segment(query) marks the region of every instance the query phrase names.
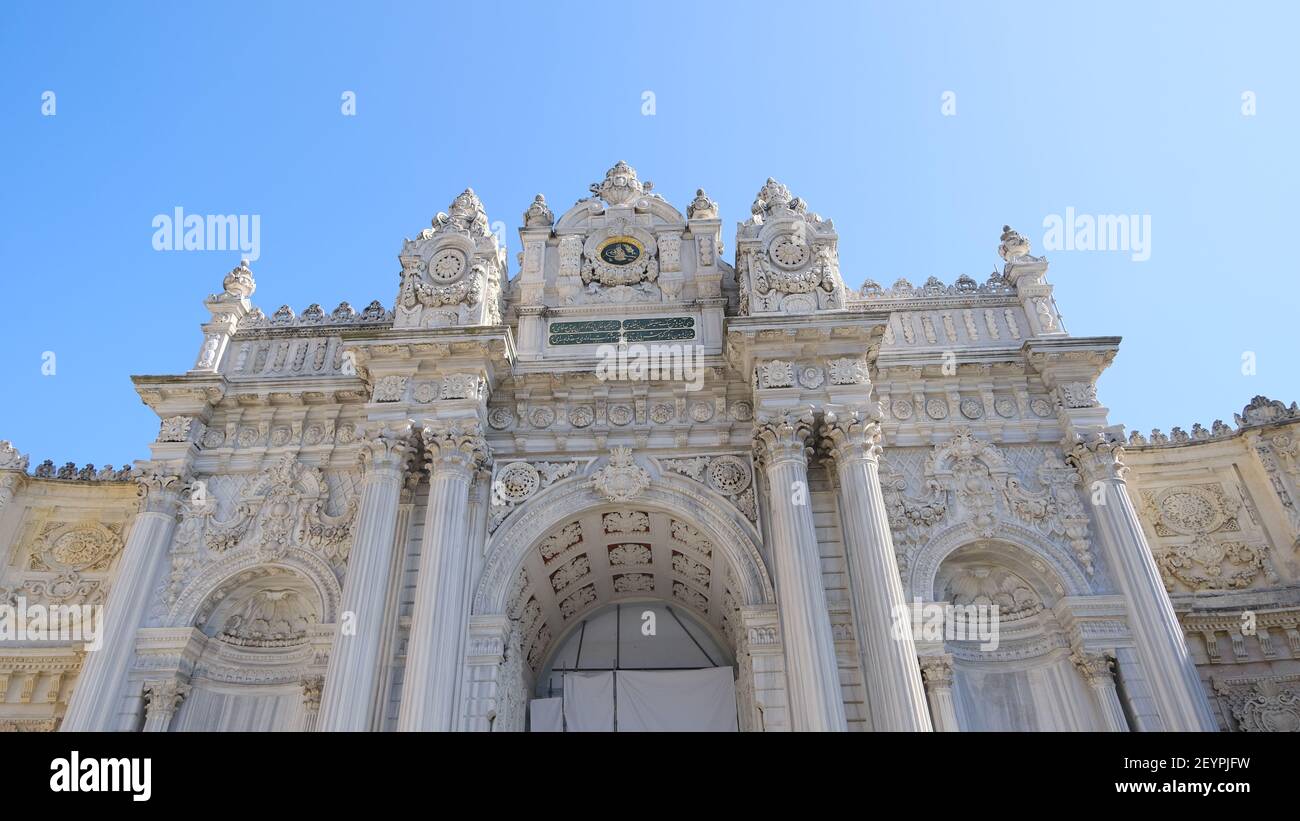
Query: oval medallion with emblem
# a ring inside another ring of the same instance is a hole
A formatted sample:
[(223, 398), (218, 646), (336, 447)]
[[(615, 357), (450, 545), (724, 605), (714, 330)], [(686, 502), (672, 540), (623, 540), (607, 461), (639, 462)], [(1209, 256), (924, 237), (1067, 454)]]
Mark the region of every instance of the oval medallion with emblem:
[(597, 250), (600, 259), (607, 264), (618, 266), (628, 265), (638, 260), (644, 252), (644, 247), (641, 242), (631, 236), (614, 236), (601, 243)]

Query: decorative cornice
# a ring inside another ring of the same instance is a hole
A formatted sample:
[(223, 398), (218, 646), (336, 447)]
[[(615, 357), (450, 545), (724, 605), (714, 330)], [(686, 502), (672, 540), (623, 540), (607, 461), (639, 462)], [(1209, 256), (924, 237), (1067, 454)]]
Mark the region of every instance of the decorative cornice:
[(1194, 423), (1189, 432), (1178, 426), (1174, 426), (1167, 435), (1159, 429), (1153, 429), (1148, 437), (1135, 430), (1130, 433), (1127, 445), (1131, 449), (1168, 448), (1231, 439), (1249, 430), (1287, 424), (1300, 420), (1300, 407), (1294, 401), (1290, 406), (1258, 394), (1246, 405), (1241, 413), (1234, 414), (1236, 428), (1231, 427), (1217, 418), (1208, 429), (1199, 423)]

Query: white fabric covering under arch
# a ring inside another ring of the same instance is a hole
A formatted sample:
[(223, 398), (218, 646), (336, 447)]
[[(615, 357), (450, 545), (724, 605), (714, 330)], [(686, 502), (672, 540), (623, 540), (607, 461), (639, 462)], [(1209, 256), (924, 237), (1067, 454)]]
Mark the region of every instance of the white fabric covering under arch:
[[(624, 671), (567, 674), (565, 678), (563, 704), (564, 729), (569, 732), (737, 732), (738, 726), (733, 667), (718, 667), (692, 670)], [(556, 698), (531, 701), (534, 731), (556, 731), (561, 729), (550, 705)]]
[(564, 732), (563, 709), (563, 699), (559, 697), (533, 700), (529, 704), (530, 714), (530, 732)]
[(615, 705), (614, 700), (614, 676), (612, 672), (567, 673), (564, 680), (563, 710), (566, 727), (568, 732), (610, 732), (614, 730)]
[(693, 670), (669, 671), (620, 671), (616, 673), (617, 701), (617, 726), (619, 732), (669, 731), (680, 732), (737, 732), (738, 726), (733, 670), (730, 666)]

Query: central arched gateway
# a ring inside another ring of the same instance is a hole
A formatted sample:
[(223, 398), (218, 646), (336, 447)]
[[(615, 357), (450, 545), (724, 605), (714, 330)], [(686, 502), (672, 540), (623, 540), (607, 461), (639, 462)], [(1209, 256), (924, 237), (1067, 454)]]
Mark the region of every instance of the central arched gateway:
[[(785, 692), (773, 587), (758, 548), (758, 531), (725, 500), (696, 484), (661, 474), (642, 494), (623, 503), (598, 498), (588, 483), (577, 480), (559, 483), (516, 509), (491, 539), (474, 599), (467, 689), (461, 700), (467, 729), (525, 729), (526, 702), (553, 693), (556, 684), (545, 680), (549, 670), (577, 667), (569, 657), (575, 632), (606, 629), (610, 612), (618, 622), (624, 613), (639, 627), (648, 612), (664, 640), (661, 653), (636, 670), (732, 668), (739, 729), (776, 729), (772, 723), (784, 724)], [(499, 635), (503, 653), (492, 672), (473, 652), (475, 635)], [(755, 663), (767, 674), (756, 689)]]

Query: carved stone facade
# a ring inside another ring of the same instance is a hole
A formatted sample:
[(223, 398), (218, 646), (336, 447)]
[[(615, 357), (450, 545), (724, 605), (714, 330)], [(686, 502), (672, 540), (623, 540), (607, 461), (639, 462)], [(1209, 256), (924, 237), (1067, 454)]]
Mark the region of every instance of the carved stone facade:
[[(1295, 730), (1300, 728), (1300, 424), (1298, 407), (1257, 396), (1231, 424), (1124, 436), (1099, 400), (1095, 383), (1118, 351), (1117, 337), (1074, 337), (1065, 330), (1041, 257), (1010, 227), (1000, 234), (1001, 269), (986, 281), (845, 285), (834, 225), (775, 179), (764, 182), (727, 258), (719, 206), (701, 188), (681, 212), (622, 161), (562, 213), (538, 193), (523, 212), (515, 271), (480, 199), (468, 188), (400, 249), (393, 304), (264, 312), (253, 305), (254, 272), (241, 262), (208, 298), (193, 368), (180, 376), (135, 376), (136, 392), (160, 419), (149, 457), (128, 468), (38, 464), (0, 441), (0, 606), (87, 606), (117, 613), (95, 650), (77, 641), (0, 638), (0, 730), (523, 730), (569, 639), (611, 606), (656, 602), (697, 627), (734, 674), (739, 728), (747, 730)], [(929, 631), (922, 622), (934, 610), (973, 617), (996, 612), (996, 638)]]

